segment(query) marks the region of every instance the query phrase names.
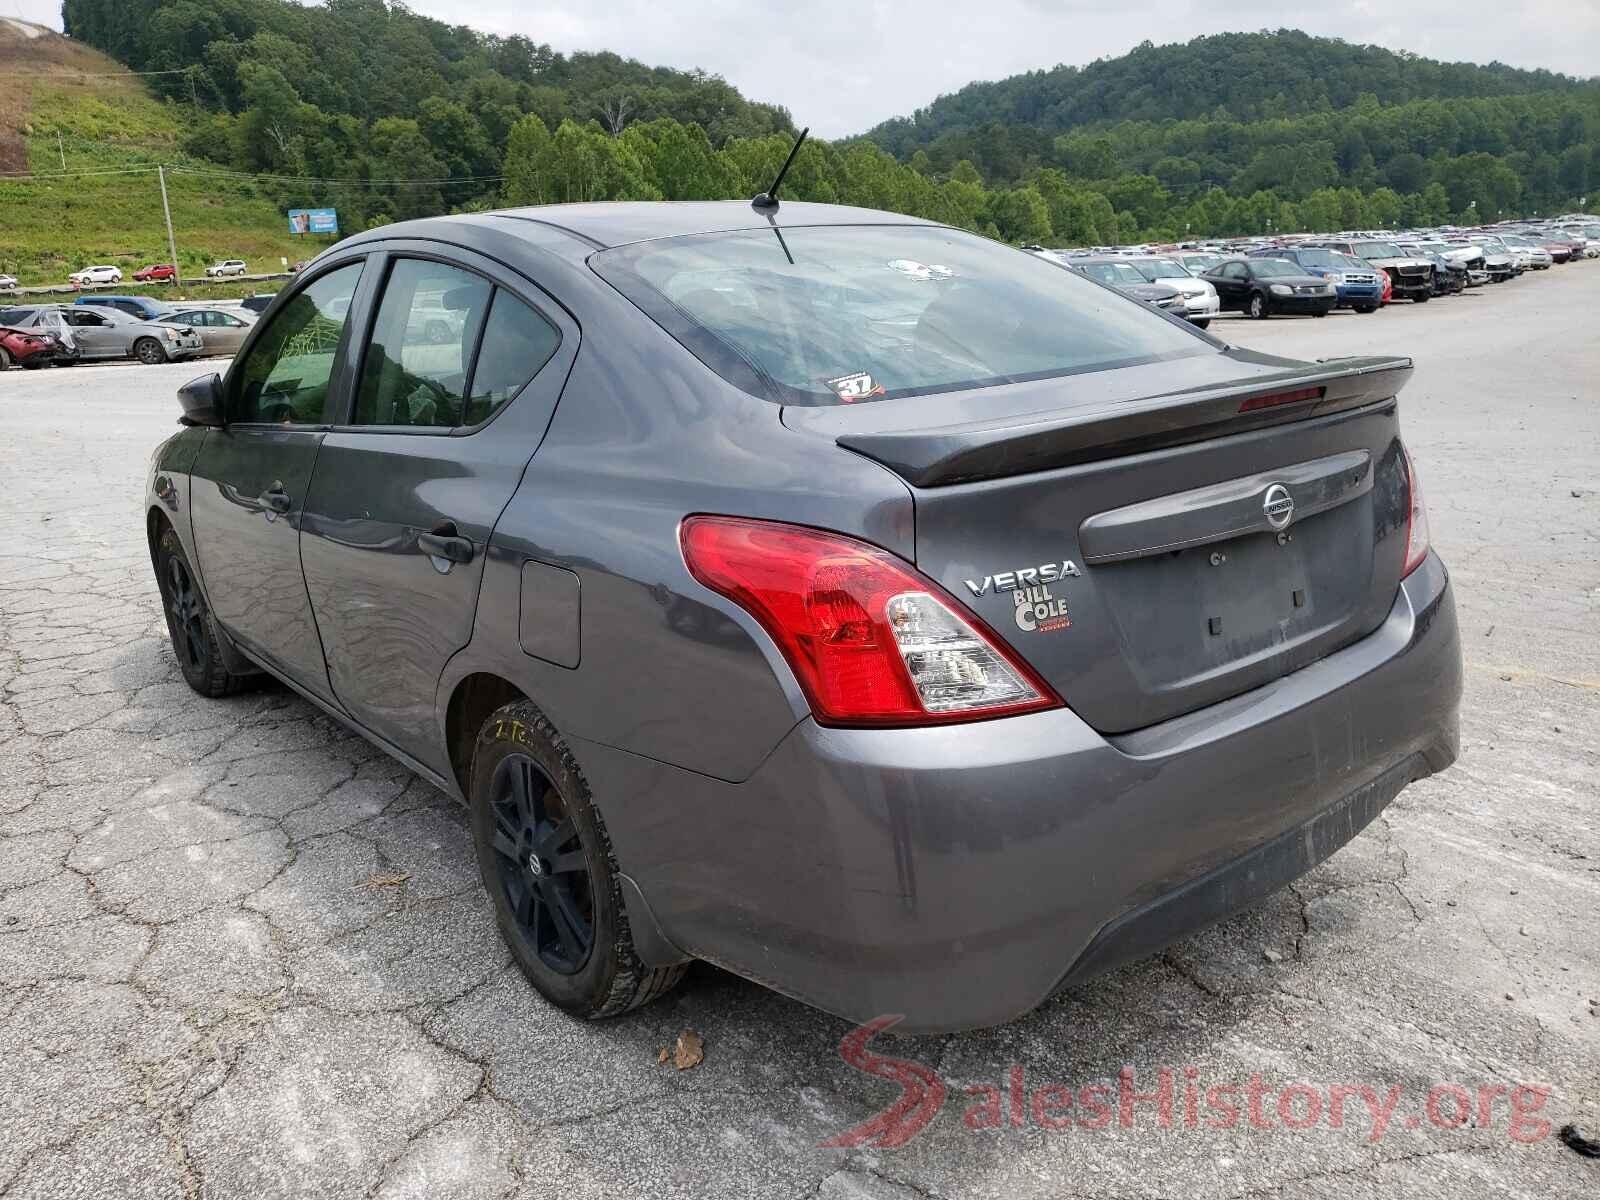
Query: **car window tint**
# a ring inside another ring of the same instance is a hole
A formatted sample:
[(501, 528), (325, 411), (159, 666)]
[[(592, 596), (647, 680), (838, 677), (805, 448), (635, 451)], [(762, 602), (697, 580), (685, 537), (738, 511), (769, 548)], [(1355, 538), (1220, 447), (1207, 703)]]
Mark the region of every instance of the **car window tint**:
[(838, 405), (988, 386), (1216, 352), (1214, 347), (1143, 305), (1128, 304), (1072, 270), (962, 231), (940, 226), (801, 226), (665, 238), (601, 250), (590, 260), (596, 270), (714, 371), (753, 394), (788, 405)]
[(552, 324), (510, 293), (501, 289), (496, 291), (474, 369), (464, 423), (471, 426), (482, 423), (519, 392), (553, 355), (560, 342), (560, 333)]
[(237, 369), (239, 382), (228, 419), (238, 422), (321, 423), (337, 349), (363, 265), (355, 262), (318, 278), (281, 308)]
[(441, 263), (402, 258), (392, 265), (365, 357), (353, 423), (359, 425), (406, 426), (446, 429), (462, 425), (468, 366), (479, 328), (488, 309), (492, 285), (480, 277)]

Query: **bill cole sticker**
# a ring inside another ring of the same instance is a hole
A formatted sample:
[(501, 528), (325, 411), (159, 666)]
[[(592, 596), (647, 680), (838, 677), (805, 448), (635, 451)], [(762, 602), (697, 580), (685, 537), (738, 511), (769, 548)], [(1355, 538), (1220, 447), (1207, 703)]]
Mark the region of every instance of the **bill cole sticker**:
[(1015, 589), (1013, 593), (1015, 619), (1019, 628), (1025, 632), (1050, 632), (1071, 627), (1067, 603), (1064, 598), (1055, 598), (1047, 585), (1039, 584)]
[(860, 372), (826, 380), (826, 386), (831, 390), (845, 403), (851, 403), (887, 394), (884, 388), (869, 372)]

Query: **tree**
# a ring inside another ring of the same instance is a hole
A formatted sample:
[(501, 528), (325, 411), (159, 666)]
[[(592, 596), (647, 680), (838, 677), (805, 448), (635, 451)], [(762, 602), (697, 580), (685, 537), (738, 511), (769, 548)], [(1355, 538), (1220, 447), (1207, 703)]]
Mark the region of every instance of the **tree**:
[(1001, 238), (1017, 243), (1042, 243), (1053, 240), (1048, 208), (1044, 198), (1034, 186), (1026, 186), (1021, 188), (1001, 191), (993, 195), (989, 215)]

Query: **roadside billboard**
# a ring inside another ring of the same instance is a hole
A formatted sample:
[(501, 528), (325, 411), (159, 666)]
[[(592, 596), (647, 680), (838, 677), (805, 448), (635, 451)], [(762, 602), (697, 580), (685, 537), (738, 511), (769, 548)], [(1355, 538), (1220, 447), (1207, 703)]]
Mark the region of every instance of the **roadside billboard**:
[(288, 211), (289, 225), (291, 234), (337, 234), (338, 227), (336, 210), (331, 208), (297, 209)]

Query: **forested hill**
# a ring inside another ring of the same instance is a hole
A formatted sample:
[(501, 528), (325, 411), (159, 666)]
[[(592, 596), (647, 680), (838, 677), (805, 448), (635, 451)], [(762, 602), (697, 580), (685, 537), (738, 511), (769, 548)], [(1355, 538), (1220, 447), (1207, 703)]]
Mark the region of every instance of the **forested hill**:
[(1422, 100), (1449, 100), (1570, 91), (1595, 84), (1543, 70), (1520, 70), (1501, 64), (1445, 63), (1378, 47), (1355, 45), (1294, 30), (1266, 33), (1228, 33), (1199, 37), (1187, 43), (1157, 46), (1147, 41), (1127, 54), (1078, 67), (1062, 65), (993, 82), (974, 82), (905, 118), (892, 119), (872, 129), (867, 136), (901, 158), (953, 131), (976, 129), (993, 123), (1026, 125), (1046, 135), (1103, 122), (1209, 118), (1243, 122), (1299, 116), (1351, 107), (1366, 93), (1389, 106)]
[[(269, 161), (244, 165), (290, 173), (347, 173), (351, 136), (384, 119), (414, 119), (432, 107), (450, 174), (495, 174), (509, 126), (525, 113), (536, 113), (552, 130), (567, 118), (610, 126), (665, 117), (699, 124), (714, 143), (793, 128), (787, 111), (752, 101), (717, 76), (644, 65), (611, 53), (560, 53), (525, 36), (497, 37), (415, 14), (395, 0), (330, 0), (323, 6), (269, 0), (64, 0), (64, 32), (141, 72), (174, 71), (151, 79), (152, 91), (237, 115), (265, 96), (292, 88), (294, 103), (312, 106), (324, 128), (306, 128), (305, 113)], [(321, 158), (344, 158), (339, 172)]]

